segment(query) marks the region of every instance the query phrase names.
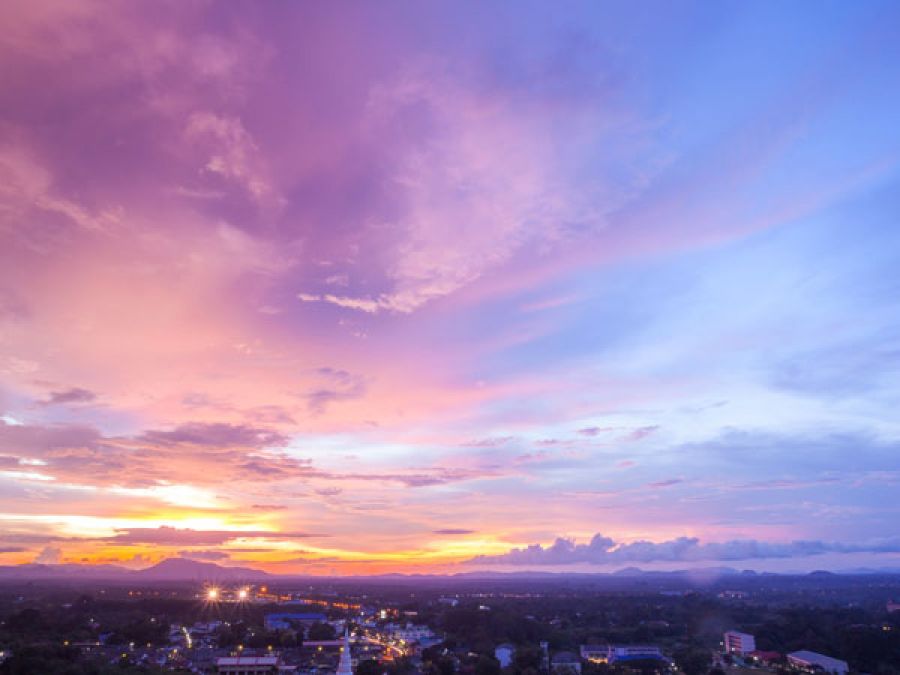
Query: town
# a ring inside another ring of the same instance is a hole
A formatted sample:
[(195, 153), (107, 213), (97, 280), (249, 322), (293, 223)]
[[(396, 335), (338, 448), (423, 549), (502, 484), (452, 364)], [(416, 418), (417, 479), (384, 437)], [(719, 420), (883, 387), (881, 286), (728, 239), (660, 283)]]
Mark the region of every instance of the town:
[(771, 673), (900, 673), (900, 588), (898, 575), (812, 575), (801, 576), (739, 575), (700, 585), (664, 575), (538, 578), (353, 578), (260, 584), (169, 583), (129, 589), (122, 584), (35, 582), (0, 587), (0, 675), (142, 673), (357, 675), (745, 675)]

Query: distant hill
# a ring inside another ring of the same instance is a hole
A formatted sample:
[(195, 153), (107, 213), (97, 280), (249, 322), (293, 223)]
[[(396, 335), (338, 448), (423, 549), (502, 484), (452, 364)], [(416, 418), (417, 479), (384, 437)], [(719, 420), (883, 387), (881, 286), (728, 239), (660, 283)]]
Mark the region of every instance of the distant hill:
[(208, 562), (204, 562), (181, 558), (168, 558), (151, 567), (129, 573), (132, 578), (137, 580), (154, 581), (180, 581), (184, 580), (211, 581), (247, 581), (267, 579), (273, 576), (263, 571), (244, 567), (227, 567)]
[(155, 582), (178, 581), (253, 581), (269, 579), (272, 575), (262, 571), (244, 567), (226, 567), (211, 563), (179, 558), (168, 558), (151, 567), (139, 570), (133, 570), (116, 565), (58, 564), (27, 564), (12, 566), (0, 566), (0, 580), (67, 580), (88, 579), (116, 581), (146, 581)]
[[(211, 582), (251, 582), (278, 579), (290, 579), (309, 578), (303, 575), (277, 575), (247, 567), (233, 567), (183, 558), (168, 558), (148, 568), (135, 570), (112, 564), (93, 565), (85, 564), (44, 564), (30, 563), (12, 566), (0, 566), (0, 581), (67, 581), (90, 580), (120, 582), (169, 582), (188, 581)], [(392, 573), (355, 577), (359, 579), (380, 579), (412, 582), (416, 580), (489, 580), (506, 581), (527, 580), (604, 579), (626, 581), (662, 583), (707, 583), (722, 578), (746, 579), (772, 577), (804, 577), (809, 579), (826, 581), (852, 575), (900, 575), (899, 568), (855, 568), (832, 572), (821, 570), (810, 572), (758, 572), (727, 567), (712, 567), (664, 571), (627, 567), (613, 572), (565, 572), (526, 570), (516, 571), (474, 570), (452, 574), (414, 574)]]

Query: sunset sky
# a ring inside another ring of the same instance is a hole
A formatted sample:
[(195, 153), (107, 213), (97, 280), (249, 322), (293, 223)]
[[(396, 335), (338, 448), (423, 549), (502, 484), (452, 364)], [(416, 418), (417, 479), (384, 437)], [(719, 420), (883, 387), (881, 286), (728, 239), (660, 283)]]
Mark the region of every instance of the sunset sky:
[(120, 2), (16, 0), (0, 4), (0, 563), (111, 562), (137, 568), (178, 556), (283, 573), (328, 574), (707, 567), (793, 570), (900, 566), (900, 5), (895, 2)]

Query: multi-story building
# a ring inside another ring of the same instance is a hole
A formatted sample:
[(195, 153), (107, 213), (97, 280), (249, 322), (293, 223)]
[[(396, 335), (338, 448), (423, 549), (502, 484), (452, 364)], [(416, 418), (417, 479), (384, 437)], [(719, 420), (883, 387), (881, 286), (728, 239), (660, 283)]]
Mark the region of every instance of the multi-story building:
[(756, 651), (755, 639), (753, 635), (736, 631), (729, 631), (724, 634), (724, 652), (731, 654), (745, 655)]

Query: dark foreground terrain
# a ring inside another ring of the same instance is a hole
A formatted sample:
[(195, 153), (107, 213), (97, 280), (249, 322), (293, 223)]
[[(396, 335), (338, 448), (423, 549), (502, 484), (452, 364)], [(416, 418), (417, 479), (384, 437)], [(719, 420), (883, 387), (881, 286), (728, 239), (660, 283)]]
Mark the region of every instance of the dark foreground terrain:
[[(357, 675), (454, 675), (540, 675), (623, 675), (661, 673), (748, 675), (750, 671), (781, 673), (799, 670), (785, 655), (802, 649), (817, 652), (846, 662), (851, 673), (900, 673), (900, 612), (890, 602), (900, 599), (900, 576), (887, 574), (777, 576), (752, 573), (696, 576), (632, 572), (618, 575), (515, 575), (333, 579), (223, 580), (217, 584), (183, 581), (127, 583), (121, 580), (52, 579), (0, 581), (0, 674), (35, 675), (103, 673), (216, 672), (218, 659), (231, 655), (267, 655), (296, 672), (322, 675), (335, 672), (341, 631), (347, 624), (354, 635), (352, 653)], [(584, 656), (583, 645), (648, 645), (658, 649), (660, 657), (610, 661)], [(723, 632), (735, 629), (755, 636), (756, 654), (723, 654)]]

